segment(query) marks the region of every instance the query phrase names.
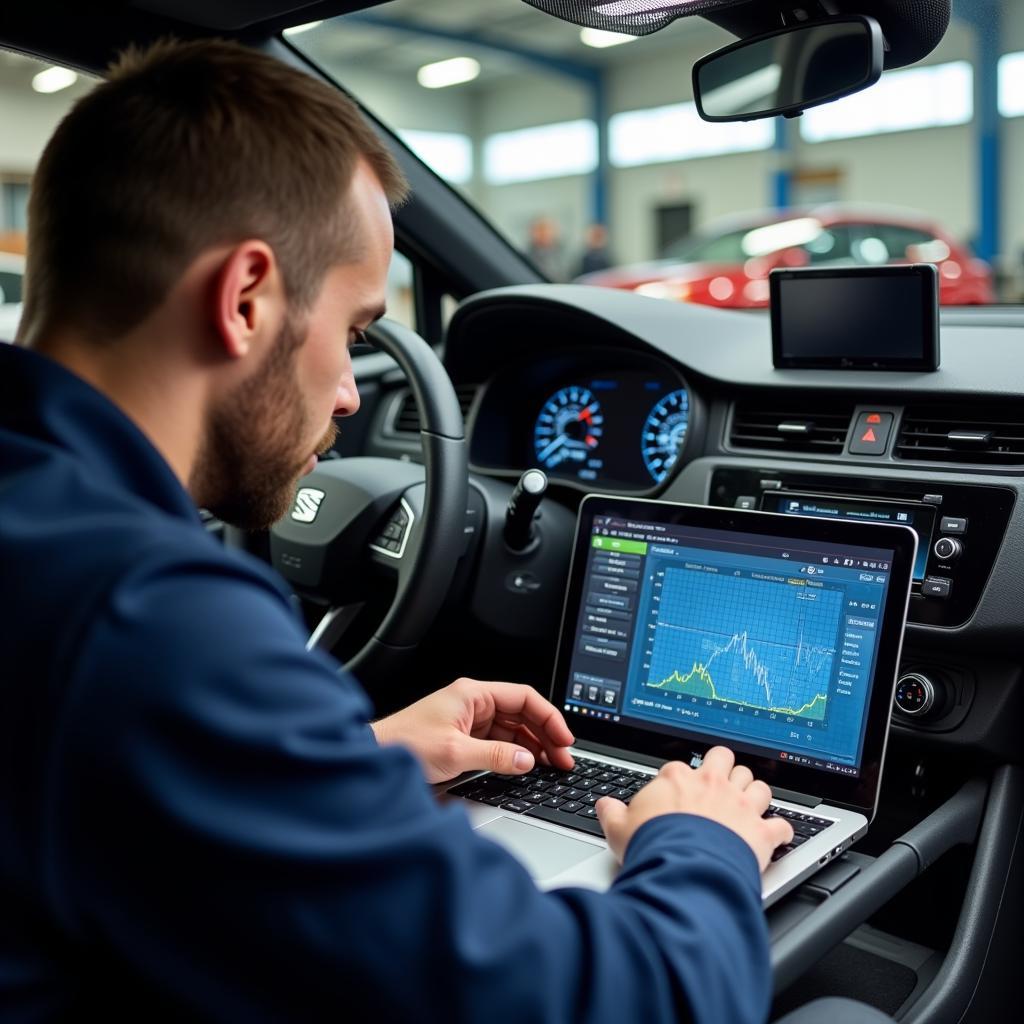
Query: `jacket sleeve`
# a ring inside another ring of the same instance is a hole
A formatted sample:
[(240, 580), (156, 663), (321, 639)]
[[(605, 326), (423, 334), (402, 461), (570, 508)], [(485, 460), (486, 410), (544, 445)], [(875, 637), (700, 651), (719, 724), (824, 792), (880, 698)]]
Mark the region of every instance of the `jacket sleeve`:
[(304, 637), (280, 590), (243, 563), (153, 557), (110, 593), (79, 650), (59, 719), (47, 807), (43, 866), (53, 910), (70, 941), (99, 950), (153, 994), (205, 1019), (233, 1021), (527, 1022), (697, 1021), (706, 1024), (762, 1022), (771, 993), (767, 942), (755, 856), (737, 835), (705, 819), (673, 814), (650, 821), (633, 837), (623, 870), (608, 893), (571, 889), (543, 893), (510, 854), (473, 832), (460, 806), (438, 805), (411, 754), (375, 743), (365, 694), (329, 658), (305, 652)]

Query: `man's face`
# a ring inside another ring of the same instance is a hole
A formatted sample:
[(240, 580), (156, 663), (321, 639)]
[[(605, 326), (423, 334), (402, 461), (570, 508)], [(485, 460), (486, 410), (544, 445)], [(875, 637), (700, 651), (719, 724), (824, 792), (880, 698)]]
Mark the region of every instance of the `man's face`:
[(360, 408), (349, 352), (350, 344), (384, 311), (387, 273), (393, 246), (393, 231), (386, 197), (368, 165), (360, 164), (354, 177), (349, 199), (356, 221), (352, 227), (364, 239), (354, 262), (329, 268), (313, 308), (299, 317), (289, 311), (279, 334), (261, 364), (212, 409), (205, 442), (196, 466), (192, 488), (209, 510), (224, 521), (251, 530), (267, 528), (285, 515), (292, 501), (298, 479), (315, 468), (315, 456), (330, 450), (338, 433), (332, 417), (351, 415)]

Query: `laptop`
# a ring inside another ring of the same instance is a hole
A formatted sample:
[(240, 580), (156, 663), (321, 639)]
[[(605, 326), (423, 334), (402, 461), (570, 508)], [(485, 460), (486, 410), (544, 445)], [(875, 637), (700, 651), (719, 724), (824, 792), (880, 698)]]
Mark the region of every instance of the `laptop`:
[(538, 765), (526, 777), (484, 773), (454, 781), (445, 793), (464, 800), (474, 828), (511, 850), (544, 888), (575, 885), (604, 890), (618, 870), (600, 829), (593, 804), (605, 794), (627, 801), (669, 759), (698, 765), (710, 746), (725, 744), (773, 790), (772, 812), (791, 820), (794, 843), (776, 850), (763, 878), (763, 900), (768, 906), (843, 852), (866, 833), (878, 798), (917, 543), (916, 533), (908, 527), (592, 495), (580, 507), (550, 700), (563, 711), (576, 739), (573, 772)]

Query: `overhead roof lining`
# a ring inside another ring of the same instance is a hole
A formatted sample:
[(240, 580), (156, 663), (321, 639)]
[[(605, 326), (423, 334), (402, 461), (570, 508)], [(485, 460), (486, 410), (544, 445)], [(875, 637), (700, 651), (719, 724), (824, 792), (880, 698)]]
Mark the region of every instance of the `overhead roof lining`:
[[(294, 23), (321, 19), (376, 6), (387, 0), (129, 0), (129, 6), (157, 15), (218, 31), (237, 32), (259, 25), (284, 21)], [(302, 11), (301, 19), (295, 16)]]

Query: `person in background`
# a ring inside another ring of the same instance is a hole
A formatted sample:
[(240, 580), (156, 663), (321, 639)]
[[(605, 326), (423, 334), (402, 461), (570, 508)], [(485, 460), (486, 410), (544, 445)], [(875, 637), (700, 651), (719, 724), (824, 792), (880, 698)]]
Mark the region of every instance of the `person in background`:
[(604, 224), (594, 223), (587, 228), (584, 238), (584, 249), (581, 256), (578, 274), (580, 276), (608, 269), (614, 265), (614, 260), (610, 252), (608, 230)]
[(549, 216), (543, 215), (534, 218), (530, 223), (528, 242), (526, 253), (531, 260), (552, 282), (564, 282), (567, 278), (564, 253), (558, 223)]

